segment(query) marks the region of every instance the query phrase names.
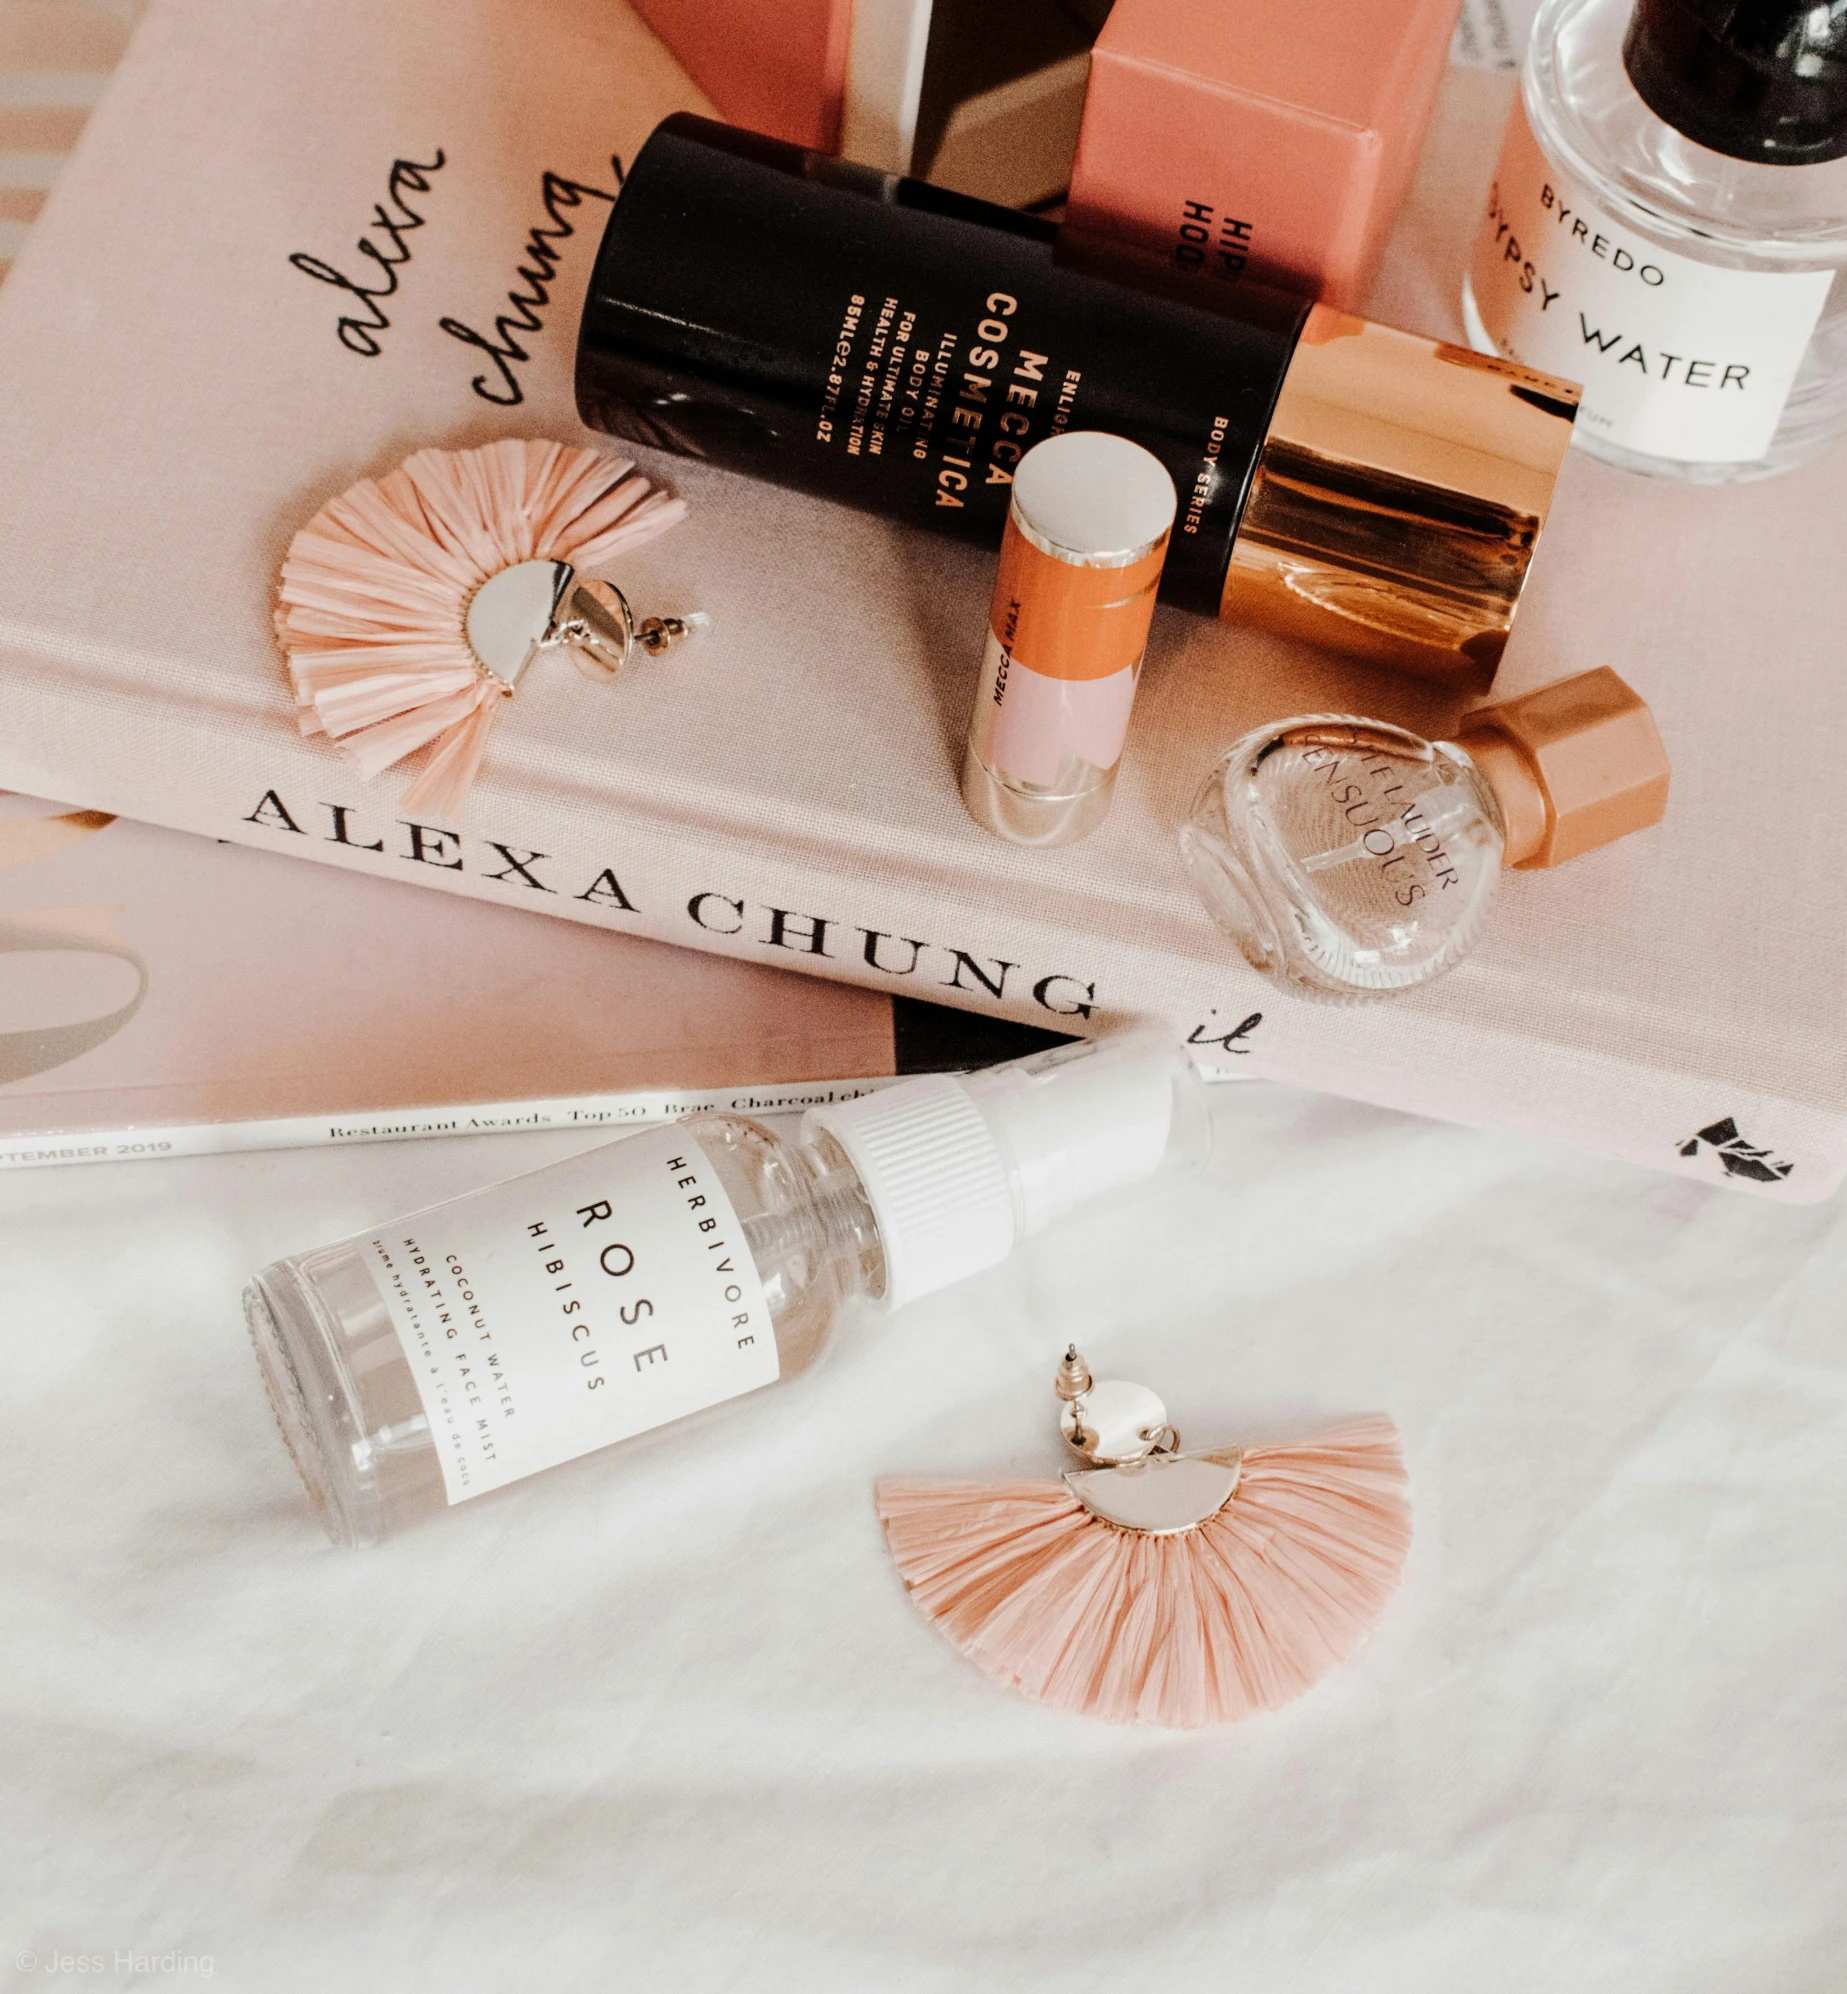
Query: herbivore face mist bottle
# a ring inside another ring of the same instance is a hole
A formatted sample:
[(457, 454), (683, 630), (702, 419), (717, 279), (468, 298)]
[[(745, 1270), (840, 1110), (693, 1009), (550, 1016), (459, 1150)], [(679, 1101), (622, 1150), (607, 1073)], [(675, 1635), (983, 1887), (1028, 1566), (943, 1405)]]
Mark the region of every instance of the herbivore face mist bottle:
[(1386, 997), (1429, 982), (1455, 965), (1474, 943), (1504, 867), (1548, 868), (1660, 821), (1666, 805), (1670, 769), (1651, 713), (1615, 673), (1602, 668), (1467, 716), (1455, 742), (1429, 742), (1399, 728), (1353, 716), (1309, 715), (1257, 729), (1230, 747), (1206, 778), (1180, 839), (1189, 870), (1210, 912), (1254, 967), (1302, 996), (1343, 1003)]
[(1073, 429), (1110, 432), (1148, 450), (1170, 474), (1180, 502), (1160, 585), (1165, 601), (1266, 626), (1476, 692), (1493, 680), (1571, 433), (1577, 391), (1551, 376), (1396, 331), (1242, 280), (1213, 312), (1080, 270), (1049, 223), (683, 114), (659, 125), (632, 164), (606, 229), (580, 324), (576, 385), (579, 411), (591, 426), (998, 548), (1016, 468), (1032, 446)]
[(795, 1142), (750, 1119), (708, 1115), (644, 1133), (269, 1266), (245, 1290), (245, 1313), (275, 1414), (295, 1464), (337, 1544), (366, 1546), (526, 1477), (799, 1374), (819, 1357), (844, 1309), (858, 1298), (888, 1310), (1000, 1262), (1016, 1244), (1077, 1208), (1148, 1178), (1168, 1157), (1203, 1162), (1211, 1140), (1199, 1072), (1164, 1032), (1140, 1031), (1056, 1048), (968, 1075), (929, 1075), (809, 1112)]

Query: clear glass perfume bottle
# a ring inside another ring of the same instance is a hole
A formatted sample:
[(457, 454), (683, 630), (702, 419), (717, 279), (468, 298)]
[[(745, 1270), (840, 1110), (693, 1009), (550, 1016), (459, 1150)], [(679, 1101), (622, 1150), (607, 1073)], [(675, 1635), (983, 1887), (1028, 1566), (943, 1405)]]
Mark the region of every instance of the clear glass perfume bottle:
[(1595, 454), (1630, 468), (1707, 483), (1764, 476), (1813, 458), (1847, 423), (1847, 120), (1847, 8), (1779, 0), (1545, 0), (1535, 23), (1522, 85), (1464, 290), (1465, 325), (1477, 350), (1560, 372), (1585, 386), (1574, 441)]
[(888, 1309), (997, 1263), (1018, 1243), (1075, 1207), (1150, 1175), (1170, 1153), (1200, 1160), (1210, 1143), (1201, 1081), (1189, 1058), (1162, 1033), (1139, 1032), (1054, 1049), (967, 1076), (930, 1075), (808, 1113), (796, 1143), (747, 1118), (706, 1116), (640, 1135), (266, 1268), (245, 1290), (245, 1312), (269, 1395), (292, 1458), (336, 1543), (373, 1544), (451, 1505), (808, 1369), (848, 1304), (861, 1298)]
[(1432, 742), (1399, 728), (1354, 716), (1306, 715), (1256, 730), (1232, 745), (1208, 775), (1180, 837), (1188, 868), (1210, 912), (1255, 967), (1306, 997), (1338, 1003), (1380, 998), (1430, 982), (1464, 957), (1476, 938), (1504, 866), (1548, 867), (1661, 820), (1670, 770), (1648, 707), (1613, 673), (1602, 668), (1467, 716), (1456, 742)]

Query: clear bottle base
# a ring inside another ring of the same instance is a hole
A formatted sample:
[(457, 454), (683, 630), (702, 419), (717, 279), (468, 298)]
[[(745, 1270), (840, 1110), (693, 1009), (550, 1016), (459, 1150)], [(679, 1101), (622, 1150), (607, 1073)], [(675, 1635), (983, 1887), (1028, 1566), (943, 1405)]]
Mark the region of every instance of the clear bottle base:
[(269, 1400), (286, 1448), (332, 1542), (346, 1548), (359, 1548), (379, 1541), (378, 1505), (341, 1465), (351, 1457), (350, 1415), (330, 1374), (331, 1345), (317, 1320), (311, 1292), (282, 1264), (245, 1286), (243, 1301), (246, 1323)]
[(1252, 968), (1299, 999), (1328, 1006), (1351, 1007), (1395, 995), (1407, 985), (1388, 981), (1366, 987), (1324, 976), (1309, 959), (1289, 947), (1228, 832), (1222, 782), (1210, 778), (1179, 838), (1184, 865), (1209, 915)]
[[(1770, 451), (1762, 458), (1744, 462), (1696, 463), (1639, 453), (1601, 439), (1580, 420), (1573, 428), (1572, 447), (1624, 470), (1695, 485), (1712, 486), (1759, 481), (1788, 472), (1825, 455), (1847, 425), (1847, 415), (1838, 414), (1821, 421), (1802, 422), (1799, 411), (1786, 418)], [(1511, 358), (1490, 335), (1477, 305), (1470, 279), (1464, 276), (1460, 301), (1466, 337), (1473, 350), (1492, 357)]]
[(1350, 1006), (1395, 998), (1446, 973), (1466, 953), (1500, 876), (1504, 831), (1495, 798), (1462, 749), (1351, 715), (1305, 715), (1256, 730), (1228, 748), (1201, 785), (1179, 839), (1183, 863), (1208, 912), (1253, 968), (1296, 996), (1322, 1005)]

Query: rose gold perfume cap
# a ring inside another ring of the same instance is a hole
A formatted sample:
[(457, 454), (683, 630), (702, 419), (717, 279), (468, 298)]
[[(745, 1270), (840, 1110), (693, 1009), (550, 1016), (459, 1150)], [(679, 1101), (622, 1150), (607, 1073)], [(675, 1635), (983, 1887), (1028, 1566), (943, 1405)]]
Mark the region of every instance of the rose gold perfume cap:
[(1508, 828), (1503, 864), (1525, 868), (1551, 867), (1662, 820), (1671, 776), (1668, 759), (1649, 707), (1613, 670), (1599, 668), (1466, 716), (1456, 738), (1496, 792)]
[(1575, 385), (1518, 365), (1392, 329), (1317, 304), (1310, 312), (1285, 377), (1252, 480), (1224, 582), (1220, 615), (1284, 631), (1480, 695), (1492, 685), (1572, 432), (1579, 392)]

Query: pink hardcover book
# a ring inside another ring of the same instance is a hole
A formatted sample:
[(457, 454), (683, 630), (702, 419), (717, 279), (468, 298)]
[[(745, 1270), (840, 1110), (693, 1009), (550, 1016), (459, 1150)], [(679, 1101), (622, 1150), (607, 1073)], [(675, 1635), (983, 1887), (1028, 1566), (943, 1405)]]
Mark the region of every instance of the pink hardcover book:
[(1043, 1041), (994, 1038), (979, 1018), (772, 969), (410, 889), (406, 884), (293, 865), (277, 856), (16, 795), (0, 794), (0, 1168), (539, 1127), (624, 1128), (706, 1111), (751, 1113), (850, 1098), (900, 1073), (975, 1064)]
[[(1651, 703), (1676, 771), (1665, 823), (1551, 872), (1510, 876), (1475, 953), (1449, 977), (1389, 1004), (1339, 1010), (1282, 995), (1247, 967), (1206, 914), (1182, 869), (1175, 835), (1216, 752), (1254, 725), (1295, 712), (1361, 712), (1443, 738), (1460, 717), (1450, 695), (1263, 635), (1159, 610), (1111, 819), (1086, 843), (1054, 852), (1004, 846), (972, 823), (956, 791), (995, 557), (674, 457), (645, 465), (690, 503), (688, 519), (621, 562), (615, 575), (642, 611), (707, 610), (706, 633), (601, 689), (566, 667), (536, 669), (501, 719), (466, 809), (441, 821), (405, 811), (403, 773), (367, 781), (323, 739), (302, 737), (270, 619), (288, 540), (328, 498), (418, 449), (526, 435), (608, 447), (577, 424), (570, 385), (577, 311), (618, 169), (664, 112), (703, 101), (654, 36), (612, 0), (156, 0), (0, 297), (0, 783), (365, 874), (1072, 1032), (1160, 1017), (1210, 1062), (1453, 1120), (1534, 1130), (1706, 1182), (1797, 1201), (1826, 1195), (1847, 1169), (1847, 1014), (1838, 971), (1847, 835), (1826, 808), (1847, 710), (1837, 651), (1847, 597), (1836, 541), (1847, 502), (1847, 456), (1760, 485), (1708, 491), (1569, 460), (1496, 691), (1505, 696), (1609, 663)], [(1452, 70), (1368, 313), (1453, 339), (1461, 271), (1506, 115), (1511, 78)]]

